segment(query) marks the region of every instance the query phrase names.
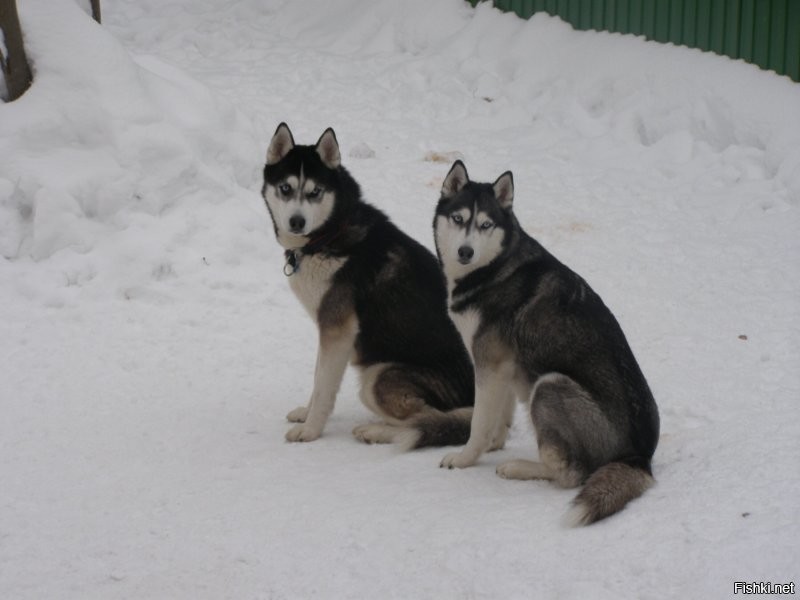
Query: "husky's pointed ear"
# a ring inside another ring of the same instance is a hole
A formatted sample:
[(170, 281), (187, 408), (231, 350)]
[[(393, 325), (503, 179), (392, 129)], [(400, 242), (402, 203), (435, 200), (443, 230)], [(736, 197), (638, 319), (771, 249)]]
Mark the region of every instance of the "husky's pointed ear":
[(333, 128), (328, 128), (320, 137), (316, 145), (316, 150), (321, 158), (324, 165), (331, 169), (337, 169), (341, 163), (341, 157), (338, 143)]
[(285, 157), (294, 147), (295, 143), (291, 132), (286, 123), (282, 122), (278, 127), (273, 136), (267, 151), (266, 164), (271, 165), (275, 164)]
[(466, 168), (461, 160), (456, 160), (452, 166), (445, 179), (442, 186), (441, 196), (444, 198), (453, 198), (469, 181), (468, 174)]
[(495, 197), (502, 208), (507, 209), (511, 208), (513, 203), (514, 191), (513, 175), (511, 171), (506, 171), (494, 182), (493, 187)]

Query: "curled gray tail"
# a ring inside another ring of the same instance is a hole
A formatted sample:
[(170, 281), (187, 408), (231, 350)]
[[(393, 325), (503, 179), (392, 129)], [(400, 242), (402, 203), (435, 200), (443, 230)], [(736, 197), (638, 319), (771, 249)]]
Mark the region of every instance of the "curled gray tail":
[(428, 447), (435, 447), (466, 444), (470, 435), (470, 429), (473, 407), (464, 407), (445, 412), (436, 411), (417, 416), (410, 420), (407, 432), (402, 435), (398, 442), (399, 447), (403, 450), (410, 450)]
[(623, 509), (628, 502), (642, 495), (655, 481), (651, 472), (649, 459), (638, 457), (606, 464), (593, 473), (586, 482), (584, 487), (572, 502), (572, 507), (565, 518), (568, 525), (588, 525), (607, 517)]

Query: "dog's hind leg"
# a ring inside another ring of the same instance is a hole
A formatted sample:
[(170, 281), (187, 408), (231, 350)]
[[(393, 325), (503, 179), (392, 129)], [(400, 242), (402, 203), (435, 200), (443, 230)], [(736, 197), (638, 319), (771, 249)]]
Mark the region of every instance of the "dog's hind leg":
[(531, 415), (536, 432), (539, 449), (540, 462), (517, 460), (501, 464), (497, 470), (499, 476), (511, 479), (549, 479), (563, 487), (569, 488), (579, 486), (598, 465), (608, 461), (613, 454), (617, 445), (613, 427), (587, 390), (568, 377), (557, 373), (551, 373), (541, 377), (537, 382), (531, 395)]
[(361, 387), (360, 396), (363, 403), (386, 422), (382, 423), (370, 423), (358, 426), (352, 431), (355, 438), (366, 443), (393, 443), (408, 431), (407, 420), (425, 409), (426, 405), (423, 399), (424, 389), (416, 379), (413, 368), (389, 363), (381, 363), (364, 368), (361, 372)]
[(286, 433), (287, 441), (313, 441), (319, 437), (333, 409), (338, 391), (347, 365), (353, 352), (354, 343), (358, 330), (357, 321), (354, 316), (336, 326), (320, 328), (320, 341), (317, 365), (315, 371), (314, 386), (306, 414), (302, 416), (302, 409), (293, 410), (288, 416), (305, 417), (305, 421), (294, 426)]
[(584, 471), (571, 465), (563, 451), (563, 447), (557, 446), (540, 444), (539, 452), (540, 462), (522, 459), (518, 459), (507, 461), (499, 465), (496, 470), (497, 475), (505, 479), (526, 480), (538, 479), (554, 481), (562, 487), (569, 488), (579, 486), (585, 475)]

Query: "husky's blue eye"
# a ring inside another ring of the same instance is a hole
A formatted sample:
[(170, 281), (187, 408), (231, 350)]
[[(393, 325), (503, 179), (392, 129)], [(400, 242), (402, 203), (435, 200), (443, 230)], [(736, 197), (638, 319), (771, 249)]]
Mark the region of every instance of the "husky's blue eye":
[(316, 198), (322, 193), (322, 189), (320, 187), (316, 186), (317, 187), (314, 187), (312, 191), (306, 194), (307, 198), (311, 199), (315, 199)]
[(463, 216), (457, 213), (455, 213), (451, 215), (451, 219), (454, 223), (458, 225), (463, 224)]
[(491, 229), (494, 225), (495, 224), (491, 221), (487, 220), (480, 224), (480, 230), (484, 230), (485, 231)]
[(288, 195), (291, 192), (292, 188), (288, 183), (284, 183), (279, 186), (278, 187), (279, 191), (284, 195)]

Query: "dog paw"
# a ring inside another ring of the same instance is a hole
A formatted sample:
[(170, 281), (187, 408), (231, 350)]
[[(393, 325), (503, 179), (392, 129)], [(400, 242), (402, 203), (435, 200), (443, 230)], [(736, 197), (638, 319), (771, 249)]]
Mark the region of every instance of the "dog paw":
[(440, 468), (446, 468), (450, 469), (457, 468), (463, 468), (475, 465), (476, 459), (469, 454), (462, 451), (460, 452), (447, 454), (442, 460), (440, 464)]
[(286, 417), (289, 422), (300, 423), (304, 423), (306, 420), (308, 412), (308, 406), (301, 406), (289, 412)]
[(358, 440), (368, 444), (378, 444), (393, 443), (398, 433), (398, 428), (383, 424), (373, 423), (356, 426), (352, 432), (353, 436)]
[(311, 428), (304, 424), (300, 424), (293, 427), (287, 432), (285, 437), (288, 442), (308, 442), (313, 441), (319, 438), (322, 432)]
[(496, 474), (500, 477), (506, 479), (519, 479), (518, 474), (518, 470), (514, 462), (516, 461), (510, 461), (501, 464), (497, 466), (496, 470)]

